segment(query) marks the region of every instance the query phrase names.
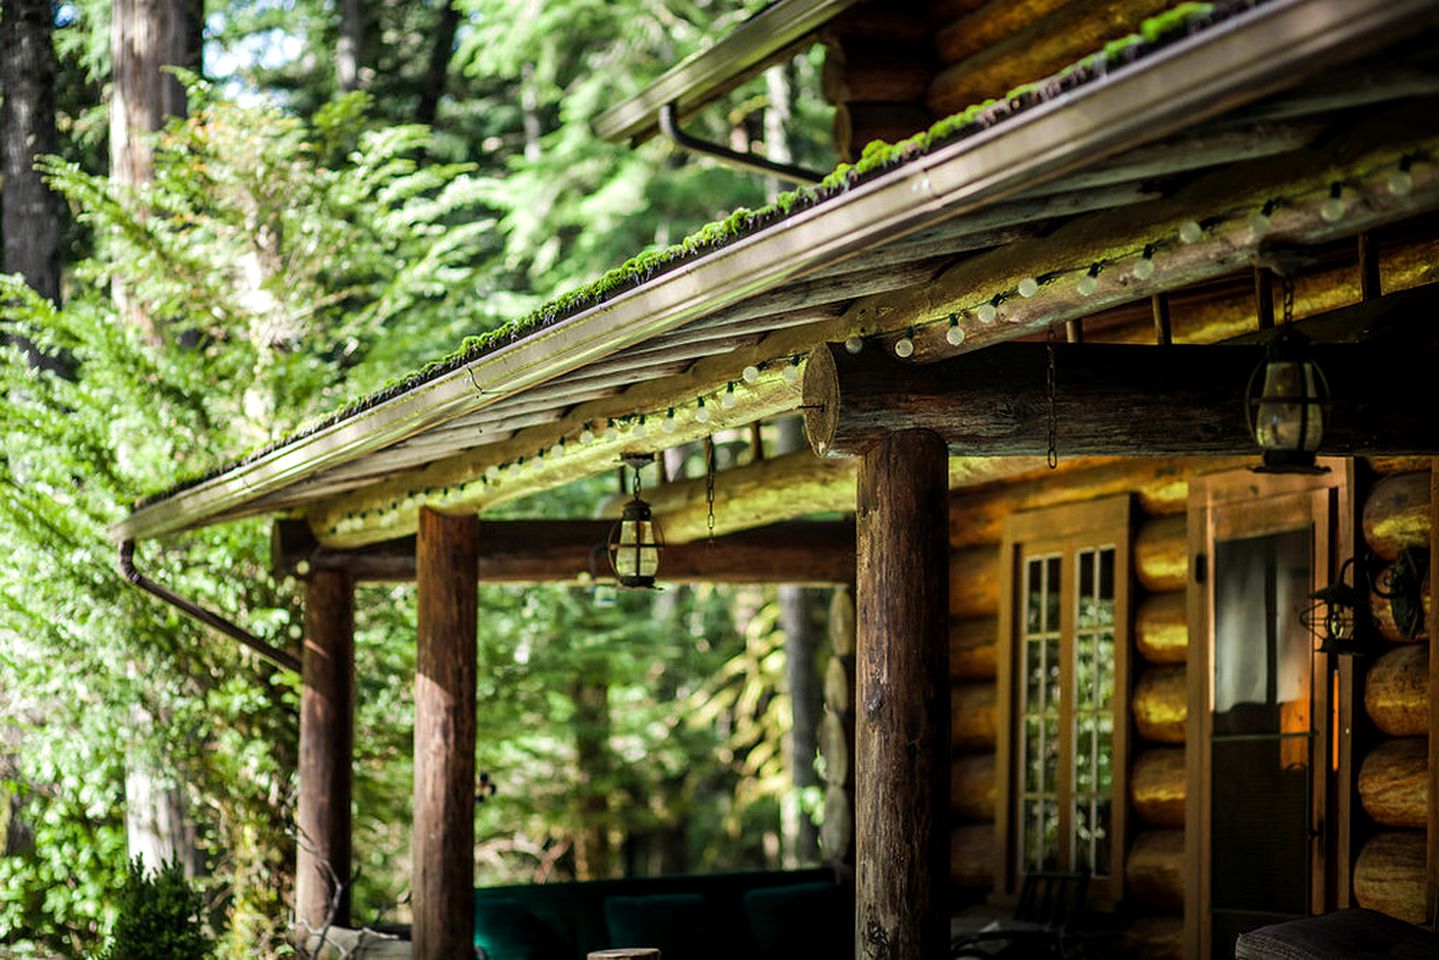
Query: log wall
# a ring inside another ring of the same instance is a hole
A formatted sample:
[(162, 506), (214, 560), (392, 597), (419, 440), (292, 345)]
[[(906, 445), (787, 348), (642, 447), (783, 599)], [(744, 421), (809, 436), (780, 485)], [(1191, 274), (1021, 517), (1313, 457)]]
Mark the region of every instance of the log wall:
[[(1432, 615), (1431, 578), (1426, 576), (1422, 620), (1414, 634), (1407, 636), (1396, 626), (1387, 600), (1376, 596), (1371, 599), (1374, 621), (1380, 635), (1393, 646), (1369, 663), (1363, 684), (1364, 711), (1374, 733), (1359, 765), (1357, 788), (1364, 817), (1354, 825), (1354, 835), (1364, 837), (1353, 870), (1353, 897), (1358, 904), (1416, 924), (1426, 921), (1426, 861), (1431, 804), (1430, 787), (1430, 626)], [(1431, 538), (1431, 480), (1427, 461), (1388, 457), (1368, 464), (1381, 477), (1371, 486), (1362, 508), (1362, 528), (1366, 546), (1376, 555), (1391, 562), (1407, 548), (1429, 549)]]

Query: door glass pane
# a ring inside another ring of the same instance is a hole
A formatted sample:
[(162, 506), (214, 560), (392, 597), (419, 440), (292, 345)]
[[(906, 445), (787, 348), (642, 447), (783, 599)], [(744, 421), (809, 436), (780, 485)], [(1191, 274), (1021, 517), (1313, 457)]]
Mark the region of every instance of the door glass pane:
[(1237, 933), (1308, 912), (1310, 856), (1310, 679), (1312, 640), (1299, 619), (1311, 587), (1313, 530), (1308, 528), (1267, 536), (1220, 541), (1214, 545), (1214, 590), (1213, 733), (1211, 741), (1211, 917), (1214, 957), (1233, 957)]
[(1081, 548), (1076, 554), (1073, 713), (1073, 833), (1071, 839), (1074, 865), (1091, 869), (1097, 877), (1108, 874), (1110, 858), (1107, 822), (1112, 760), (1113, 696), (1114, 550), (1113, 546)]

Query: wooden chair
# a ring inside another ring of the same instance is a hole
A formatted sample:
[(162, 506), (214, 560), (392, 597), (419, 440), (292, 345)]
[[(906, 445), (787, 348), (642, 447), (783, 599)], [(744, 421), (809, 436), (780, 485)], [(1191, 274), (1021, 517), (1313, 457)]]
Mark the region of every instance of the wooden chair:
[(1066, 938), (1083, 909), (1088, 880), (1088, 872), (1033, 872), (1025, 875), (1018, 898), (1011, 917), (988, 928), (956, 938), (951, 944), (951, 958), (996, 958), (1065, 957)]

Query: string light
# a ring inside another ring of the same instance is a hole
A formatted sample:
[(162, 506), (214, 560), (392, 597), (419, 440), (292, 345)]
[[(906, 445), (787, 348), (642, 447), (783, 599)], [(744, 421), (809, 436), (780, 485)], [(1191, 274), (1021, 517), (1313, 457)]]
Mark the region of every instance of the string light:
[(1262, 237), (1268, 234), (1272, 227), (1271, 217), (1274, 207), (1274, 201), (1268, 200), (1259, 212), (1254, 213), (1249, 220), (1249, 224), (1252, 231), (1257, 237)]
[(1135, 265), (1132, 271), (1133, 276), (1140, 281), (1146, 281), (1153, 277), (1155, 270), (1153, 259), (1153, 245), (1146, 245), (1140, 259)]
[(734, 382), (730, 382), (725, 392), (721, 395), (720, 402), (722, 408), (727, 410), (734, 409), (737, 403), (737, 399), (734, 392), (735, 388)]
[(745, 383), (756, 383), (760, 374), (759, 368), (755, 365), (751, 364), (744, 367), (741, 376)]
[(1333, 224), (1343, 219), (1346, 211), (1346, 206), (1342, 194), (1343, 188), (1341, 183), (1336, 182), (1331, 185), (1330, 196), (1324, 200), (1320, 207), (1320, 217), (1327, 223)]
[(1410, 171), (1412, 160), (1408, 157), (1403, 157), (1400, 162), (1399, 169), (1390, 175), (1386, 182), (1386, 189), (1393, 197), (1405, 197), (1411, 194), (1414, 186), (1412, 173)]
[(587, 445), (591, 443), (595, 440), (595, 433), (587, 421), (580, 434), (580, 443)]
[(672, 434), (676, 432), (678, 425), (675, 418), (675, 407), (669, 407), (667, 417), (662, 421), (661, 428), (667, 434)]
[(964, 329), (960, 326), (957, 313), (952, 312), (949, 316), (949, 325), (945, 336), (947, 343), (953, 346), (960, 346), (964, 341), (966, 335)]
[(844, 344), (846, 351), (852, 355), (857, 355), (862, 351), (864, 344), (863, 339), (857, 335), (853, 334), (845, 339)]
[(704, 397), (697, 398), (697, 408), (694, 415), (694, 420), (699, 423), (708, 423), (711, 418), (711, 412), (706, 406)]
[(912, 338), (913, 330), (911, 329), (907, 334), (896, 341), (894, 345), (894, 351), (897, 356), (901, 358), (907, 358), (913, 355), (914, 349), (914, 344)]
[(633, 429), (633, 436), (637, 439), (643, 439), (647, 434), (648, 430), (646, 424), (646, 419), (644, 415), (640, 415)]
[(988, 325), (992, 324), (996, 321), (998, 313), (996, 302), (997, 298), (979, 305), (976, 311), (977, 318), (981, 324)]
[(799, 359), (795, 356), (789, 364), (785, 366), (782, 372), (782, 378), (786, 383), (791, 384), (798, 382), (800, 375), (800, 368)]
[(1017, 291), (1021, 297), (1027, 299), (1031, 298), (1037, 294), (1039, 290), (1039, 283), (1034, 277), (1025, 277), (1018, 284)]
[(1080, 279), (1077, 284), (1077, 292), (1082, 296), (1088, 297), (1094, 294), (1097, 289), (1097, 277), (1100, 270), (1100, 264), (1096, 262), (1089, 269)]

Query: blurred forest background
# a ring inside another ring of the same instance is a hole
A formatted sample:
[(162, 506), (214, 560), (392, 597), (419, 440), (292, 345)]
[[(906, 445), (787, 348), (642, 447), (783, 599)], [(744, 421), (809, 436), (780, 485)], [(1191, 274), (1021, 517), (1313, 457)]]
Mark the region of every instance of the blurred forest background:
[[(764, 5), (754, 0), (2, 0), (0, 70), (4, 258), (0, 278), (0, 485), (0, 956), (88, 956), (103, 943), (130, 852), (180, 860), (198, 881), (223, 957), (285, 956), (293, 862), (298, 682), (128, 587), (104, 532), (137, 498), (235, 457), (656, 245), (665, 245), (739, 206), (759, 206), (779, 185), (684, 156), (655, 141), (634, 149), (597, 140), (589, 121)], [(601, 605), (582, 588), (481, 588), (478, 764), (498, 789), (477, 811), (478, 884), (804, 864), (816, 860), (811, 733), (789, 737), (795, 715), (806, 728), (819, 712), (815, 632), (826, 603), (814, 590), (672, 589)], [(358, 596), (354, 915), (361, 920), (407, 920), (414, 605), (412, 587), (364, 587)], [(296, 584), (271, 577), (266, 523), (242, 521), (140, 549), (155, 577), (225, 612), (275, 644), (296, 649), (302, 623)], [(815, 55), (805, 53), (738, 88), (691, 125), (709, 138), (826, 170), (833, 162)], [(508, 515), (586, 516), (615, 483), (610, 477), (507, 506)], [(150, 56), (184, 68), (155, 84), (136, 66)]]

